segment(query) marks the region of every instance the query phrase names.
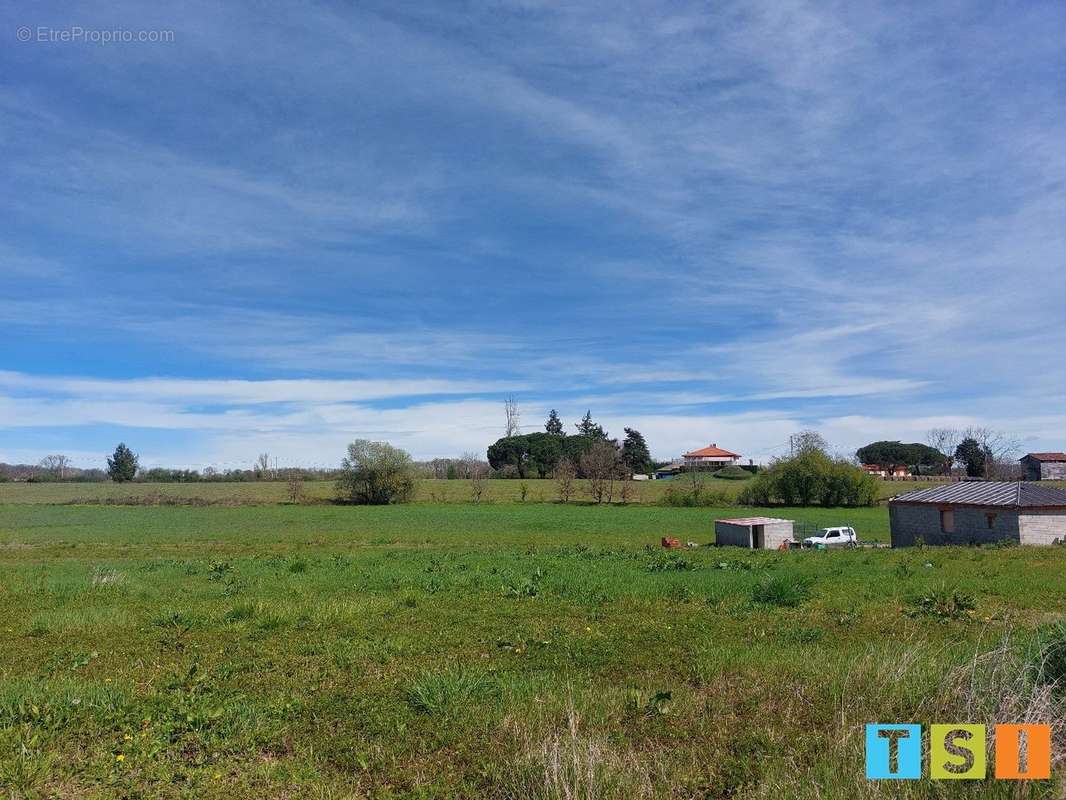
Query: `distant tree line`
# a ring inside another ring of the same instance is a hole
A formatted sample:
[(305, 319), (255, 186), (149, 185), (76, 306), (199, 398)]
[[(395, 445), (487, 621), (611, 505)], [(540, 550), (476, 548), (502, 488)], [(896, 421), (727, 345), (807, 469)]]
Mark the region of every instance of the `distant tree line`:
[(278, 468), (276, 460), (271, 460), (267, 454), (260, 454), (252, 468), (219, 470), (209, 466), (202, 470), (158, 467), (141, 468), (138, 456), (122, 442), (106, 461), (107, 469), (91, 468), (85, 469), (72, 466), (70, 458), (64, 455), (49, 455), (36, 464), (16, 464), (0, 463), (0, 482), (106, 482), (187, 483), (212, 482), (247, 482), (265, 480), (291, 480), (295, 471), (301, 480), (335, 480), (341, 470), (313, 468)]
[(36, 464), (16, 464), (0, 463), (0, 482), (18, 481), (35, 482), (92, 482), (105, 481), (109, 479), (107, 473), (101, 469), (81, 469), (67, 465), (61, 470), (48, 466), (43, 462)]
[(926, 433), (926, 443), (903, 443), (899, 441), (878, 441), (858, 449), (855, 456), (861, 463), (876, 465), (885, 469), (901, 465), (905, 466), (915, 475), (949, 475), (959, 468), (968, 478), (1008, 480), (1020, 478), (1020, 468), (1016, 459), (1020, 444), (1016, 438), (1006, 433), (985, 427), (972, 426), (964, 429), (948, 428), (935, 428)]
[(557, 412), (553, 409), (546, 420), (543, 432), (505, 436), (490, 446), (487, 451), (487, 461), (500, 477), (527, 478), (552, 478), (561, 465), (566, 469), (573, 469), (578, 478), (595, 478), (605, 471), (614, 474), (648, 474), (654, 467), (645, 439), (639, 431), (626, 426), (623, 440), (612, 439), (604, 428), (593, 420), (591, 411), (587, 411), (581, 421), (575, 424), (576, 433), (567, 435)]
[(931, 475), (944, 474), (950, 471), (952, 459), (935, 448), (923, 443), (903, 443), (899, 441), (878, 441), (865, 446), (856, 451), (856, 457), (863, 464), (876, 465), (886, 470), (901, 465), (908, 467), (916, 475)]

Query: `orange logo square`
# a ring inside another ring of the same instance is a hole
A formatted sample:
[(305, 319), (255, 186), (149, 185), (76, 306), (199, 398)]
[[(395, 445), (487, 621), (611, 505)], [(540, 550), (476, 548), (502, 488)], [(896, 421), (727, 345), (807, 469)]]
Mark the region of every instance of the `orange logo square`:
[(995, 729), (995, 779), (1020, 780), (1048, 780), (1050, 776), (1051, 754), (1051, 726), (1044, 724), (996, 724)]

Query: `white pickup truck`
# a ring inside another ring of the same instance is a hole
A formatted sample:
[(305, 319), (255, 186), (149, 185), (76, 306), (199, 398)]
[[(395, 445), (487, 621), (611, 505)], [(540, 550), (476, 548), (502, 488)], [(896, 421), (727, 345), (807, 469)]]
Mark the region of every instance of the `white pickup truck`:
[(833, 527), (822, 529), (817, 536), (808, 537), (803, 540), (803, 545), (807, 547), (853, 546), (857, 545), (857, 535), (852, 527)]

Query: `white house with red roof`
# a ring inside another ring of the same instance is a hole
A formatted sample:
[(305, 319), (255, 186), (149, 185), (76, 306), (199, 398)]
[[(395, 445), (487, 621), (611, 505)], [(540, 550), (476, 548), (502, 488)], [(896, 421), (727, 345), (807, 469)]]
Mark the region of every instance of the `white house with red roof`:
[(709, 446), (683, 454), (683, 462), (685, 466), (710, 467), (721, 467), (737, 464), (742, 456), (733, 452), (718, 447), (716, 443), (711, 443)]

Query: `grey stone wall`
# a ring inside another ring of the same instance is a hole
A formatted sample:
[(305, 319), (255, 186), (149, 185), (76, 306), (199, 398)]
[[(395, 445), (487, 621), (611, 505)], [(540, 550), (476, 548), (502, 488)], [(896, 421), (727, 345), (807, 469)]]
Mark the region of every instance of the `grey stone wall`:
[[(985, 544), (1004, 539), (1020, 540), (1019, 515), (1015, 510), (1004, 510), (954, 507), (954, 533), (941, 533), (940, 507), (933, 504), (914, 504), (910, 505), (891, 503), (889, 508), (892, 547), (913, 546), (919, 536), (927, 545), (954, 545)], [(987, 514), (995, 514), (993, 525), (989, 528)]]
[(1066, 463), (1062, 462), (1042, 462), (1040, 465), (1040, 480), (1066, 480)]
[(1026, 480), (1066, 480), (1066, 462), (1042, 462), (1032, 458), (1026, 457), (1022, 462)]
[(1020, 518), (1020, 535), (1022, 544), (1045, 545), (1059, 544), (1066, 542), (1066, 511), (1050, 510), (1034, 510), (1023, 512)]

